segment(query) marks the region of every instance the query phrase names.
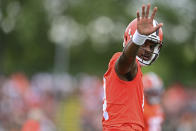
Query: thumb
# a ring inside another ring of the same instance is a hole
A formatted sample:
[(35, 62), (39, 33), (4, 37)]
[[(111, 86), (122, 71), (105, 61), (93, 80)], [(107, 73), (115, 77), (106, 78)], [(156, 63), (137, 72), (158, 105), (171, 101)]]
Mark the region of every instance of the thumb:
[(159, 29), (159, 28), (163, 26), (163, 23), (158, 24), (155, 28), (154, 26), (153, 31), (154, 32)]

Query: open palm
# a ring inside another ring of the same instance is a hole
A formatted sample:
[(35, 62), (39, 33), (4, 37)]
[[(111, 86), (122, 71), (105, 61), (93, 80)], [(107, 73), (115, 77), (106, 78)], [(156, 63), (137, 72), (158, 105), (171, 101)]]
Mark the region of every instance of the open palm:
[[(149, 4), (145, 7), (145, 5), (142, 6), (142, 16), (141, 18), (138, 10), (137, 13), (137, 29), (140, 34), (145, 35), (149, 35), (156, 31), (158, 29), (164, 25), (161, 23), (157, 25), (154, 28), (153, 25), (153, 20), (157, 11), (157, 7), (154, 8), (151, 17), (149, 17), (150, 4)], [(146, 7), (147, 7), (146, 12), (145, 9)]]

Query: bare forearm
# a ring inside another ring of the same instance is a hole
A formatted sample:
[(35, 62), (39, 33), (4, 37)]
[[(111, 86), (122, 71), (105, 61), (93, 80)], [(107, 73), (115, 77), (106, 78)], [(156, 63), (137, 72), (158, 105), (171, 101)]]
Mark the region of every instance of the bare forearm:
[(135, 71), (137, 68), (135, 58), (136, 60), (136, 57), (138, 50), (140, 46), (139, 46), (135, 44), (134, 44), (131, 40), (125, 48), (124, 48), (123, 52), (118, 61), (118, 70), (120, 74), (125, 74), (129, 72), (135, 72)]
[(140, 46), (135, 44), (130, 40), (130, 41), (126, 47), (125, 47), (123, 51), (123, 55), (126, 59), (127, 62), (130, 63), (130, 64), (135, 62), (136, 57), (138, 50)]

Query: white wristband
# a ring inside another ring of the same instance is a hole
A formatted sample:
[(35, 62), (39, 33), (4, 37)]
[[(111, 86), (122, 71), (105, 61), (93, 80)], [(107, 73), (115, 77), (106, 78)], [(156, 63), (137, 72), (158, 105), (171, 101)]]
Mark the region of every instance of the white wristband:
[(136, 29), (136, 32), (134, 34), (132, 39), (133, 43), (135, 43), (137, 45), (143, 45), (148, 37), (149, 36), (143, 35), (141, 35)]

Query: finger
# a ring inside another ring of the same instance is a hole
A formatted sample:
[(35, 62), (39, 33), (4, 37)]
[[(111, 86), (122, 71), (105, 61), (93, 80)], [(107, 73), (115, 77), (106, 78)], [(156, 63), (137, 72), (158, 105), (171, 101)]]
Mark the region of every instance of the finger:
[(145, 16), (145, 5), (142, 5), (142, 18), (146, 17)]
[(153, 20), (157, 11), (158, 8), (156, 6), (153, 10), (153, 12), (151, 16), (152, 21)]
[(146, 18), (148, 18), (149, 14), (150, 6), (152, 5), (148, 4), (147, 7), (146, 14)]
[(156, 31), (161, 27), (163, 26), (163, 23), (158, 24), (156, 27), (153, 28), (152, 33)]
[(140, 15), (138, 9), (137, 12), (137, 21), (140, 21)]

